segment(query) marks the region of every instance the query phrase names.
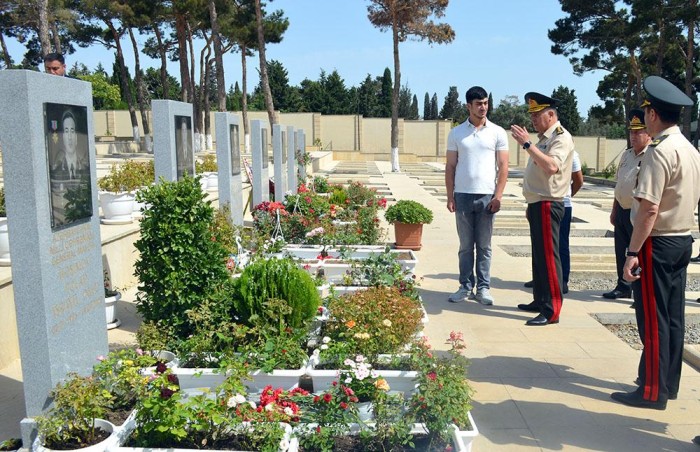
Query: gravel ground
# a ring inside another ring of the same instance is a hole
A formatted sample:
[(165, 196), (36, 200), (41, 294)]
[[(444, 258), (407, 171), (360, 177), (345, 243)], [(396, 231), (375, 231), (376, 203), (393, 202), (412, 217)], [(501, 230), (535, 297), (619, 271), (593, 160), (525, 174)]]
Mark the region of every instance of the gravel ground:
[[(599, 291), (602, 293), (611, 290), (615, 287), (617, 280), (614, 273), (610, 273), (612, 278), (578, 278), (573, 275), (569, 282), (569, 288), (573, 290), (594, 290)], [(700, 291), (700, 279), (693, 276), (688, 278), (686, 286), (686, 291)]]
[[(605, 326), (618, 337), (624, 341), (634, 349), (641, 350), (642, 346), (636, 325), (626, 324), (610, 324)], [(685, 340), (685, 344), (700, 344), (700, 324), (692, 324), (686, 325)]]

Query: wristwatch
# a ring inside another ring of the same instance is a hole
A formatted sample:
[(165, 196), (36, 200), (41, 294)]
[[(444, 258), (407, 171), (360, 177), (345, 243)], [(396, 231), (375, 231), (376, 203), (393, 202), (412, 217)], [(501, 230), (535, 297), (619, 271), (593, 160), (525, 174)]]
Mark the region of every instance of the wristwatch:
[(629, 248), (626, 252), (626, 256), (629, 257), (638, 257), (639, 253), (640, 252), (630, 251)]
[(526, 141), (528, 142), (523, 143), (522, 147), (526, 150), (528, 150), (530, 147), (532, 143), (530, 142), (532, 141)]

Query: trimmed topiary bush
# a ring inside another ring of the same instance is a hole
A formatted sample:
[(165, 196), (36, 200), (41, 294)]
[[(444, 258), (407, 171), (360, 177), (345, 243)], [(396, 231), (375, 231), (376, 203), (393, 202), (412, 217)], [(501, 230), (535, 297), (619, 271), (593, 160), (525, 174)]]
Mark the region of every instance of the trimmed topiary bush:
[(196, 179), (187, 177), (177, 182), (162, 181), (157, 185), (143, 189), (137, 195), (137, 200), (149, 205), (140, 224), (140, 239), (134, 244), (141, 254), (135, 265), (135, 274), (139, 280), (138, 310), (145, 321), (157, 322), (165, 327), (170, 328), (176, 337), (181, 338), (191, 335), (195, 328), (189, 319), (188, 312), (212, 297), (230, 279), (225, 264), (229, 254), (213, 233), (214, 210), (206, 199)]
[(284, 323), (293, 328), (300, 328), (316, 314), (321, 301), (312, 278), (305, 270), (301, 269), (290, 259), (259, 259), (246, 266), (240, 278), (234, 280), (232, 295), (234, 299), (233, 303), (238, 317), (242, 323), (252, 324), (251, 317), (278, 319), (279, 315), (275, 313), (269, 316), (265, 309), (265, 303), (271, 299), (278, 299), (286, 301), (291, 308), (290, 312), (283, 317)]

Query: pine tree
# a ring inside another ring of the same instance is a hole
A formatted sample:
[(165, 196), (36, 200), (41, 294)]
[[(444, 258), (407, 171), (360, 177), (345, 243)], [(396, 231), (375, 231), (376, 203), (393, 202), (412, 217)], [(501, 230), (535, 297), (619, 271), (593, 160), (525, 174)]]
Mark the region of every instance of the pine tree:
[(409, 119), (414, 120), (419, 120), (419, 116), (418, 103), (417, 97), (414, 93), (410, 109), (410, 112)]
[(392, 78), (390, 69), (387, 67), (384, 71), (381, 81), (381, 89), (379, 103), (379, 111), (377, 116), (382, 117), (391, 117), (392, 99)]
[(431, 99), (430, 107), (430, 111), (431, 119), (438, 119), (438, 106), (437, 95), (438, 94), (434, 93)]
[(424, 120), (428, 120), (433, 119), (430, 114), (431, 110), (430, 96), (428, 92), (426, 92), (424, 97), (423, 118)]

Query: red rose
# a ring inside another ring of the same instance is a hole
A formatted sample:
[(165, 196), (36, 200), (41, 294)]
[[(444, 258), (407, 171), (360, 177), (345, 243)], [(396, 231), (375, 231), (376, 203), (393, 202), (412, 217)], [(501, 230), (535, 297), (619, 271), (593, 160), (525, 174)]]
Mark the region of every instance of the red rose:
[(332, 395), (330, 393), (326, 393), (325, 395), (324, 393), (323, 399), (326, 403), (330, 403), (330, 402), (332, 399)]
[(435, 381), (437, 377), (437, 374), (433, 371), (432, 371), (428, 373), (427, 376), (431, 381)]
[(348, 407), (347, 403), (343, 402), (341, 402), (340, 405), (341, 408), (345, 410), (346, 408), (347, 410), (347, 405)]
[(166, 364), (160, 361), (156, 364), (156, 372), (160, 374), (164, 373), (167, 369), (167, 368)]

